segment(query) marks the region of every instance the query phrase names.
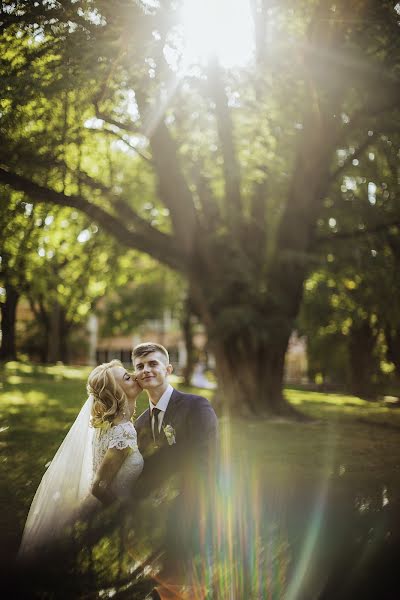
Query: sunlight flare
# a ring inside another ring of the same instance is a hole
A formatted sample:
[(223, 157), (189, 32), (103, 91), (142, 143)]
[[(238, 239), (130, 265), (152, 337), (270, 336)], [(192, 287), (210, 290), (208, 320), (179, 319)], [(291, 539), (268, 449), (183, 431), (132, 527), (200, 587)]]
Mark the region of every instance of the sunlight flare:
[(226, 68), (231, 68), (235, 66), (242, 66), (249, 62), (254, 50), (253, 24), (248, 0), (236, 0), (232, 3), (227, 0), (204, 0), (200, 2), (196, 0), (184, 0), (182, 14), (182, 22), (184, 49), (184, 61), (187, 65), (197, 62), (205, 62), (212, 57), (217, 57), (221, 65)]

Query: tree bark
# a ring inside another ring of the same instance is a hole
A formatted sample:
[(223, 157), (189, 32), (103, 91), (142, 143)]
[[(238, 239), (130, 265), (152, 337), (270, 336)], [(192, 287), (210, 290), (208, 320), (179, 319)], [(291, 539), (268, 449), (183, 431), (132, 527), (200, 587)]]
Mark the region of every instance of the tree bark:
[(59, 359), (60, 333), (60, 306), (56, 301), (51, 308), (49, 316), (49, 323), (47, 340), (48, 344), (47, 351), (47, 363), (56, 363)]
[(397, 378), (400, 378), (400, 330), (392, 328), (388, 325), (385, 329), (385, 336), (387, 344), (387, 359), (395, 365)]
[(288, 338), (284, 334), (281, 338), (269, 341), (253, 343), (255, 333), (245, 332), (236, 345), (231, 341), (224, 343), (216, 339), (210, 344), (216, 360), (216, 367), (218, 383), (218, 391), (215, 399), (217, 404), (228, 408), (236, 414), (246, 416), (250, 415), (268, 418), (273, 417), (281, 417), (300, 418), (301, 416), (289, 403), (284, 396), (283, 389), (284, 362), (288, 342)]
[(193, 373), (194, 367), (196, 362), (195, 351), (193, 340), (192, 322), (191, 321), (192, 314), (190, 305), (190, 301), (188, 298), (185, 303), (183, 316), (181, 325), (184, 337), (185, 344), (186, 350), (186, 364), (183, 371), (184, 384), (189, 386), (191, 384), (191, 380)]
[(70, 356), (69, 347), (69, 337), (71, 330), (71, 323), (67, 320), (65, 310), (62, 310), (60, 316), (60, 344), (59, 346), (60, 356), (59, 360), (65, 364), (69, 363)]
[(6, 298), (5, 302), (1, 304), (1, 330), (2, 334), (0, 352), (0, 361), (11, 361), (17, 359), (16, 342), (16, 312), (19, 299), (19, 294), (13, 286), (9, 284), (5, 284)]
[[(251, 414), (263, 417), (282, 416), (301, 418), (300, 414), (288, 403), (283, 392), (284, 363), (289, 338), (293, 329), (301, 300), (303, 283), (307, 270), (305, 262), (299, 262), (295, 253), (293, 259), (294, 265), (288, 282), (288, 269), (274, 269), (269, 273), (262, 273), (248, 256), (248, 247), (227, 239), (221, 240), (206, 236), (198, 241), (199, 251), (188, 275), (191, 302), (193, 310), (205, 327), (207, 333), (208, 347), (215, 357), (218, 388), (215, 401), (238, 414)], [(282, 298), (283, 290), (288, 297)]]
[(369, 399), (375, 399), (377, 391), (377, 384), (373, 376), (377, 374), (378, 362), (374, 352), (376, 341), (376, 337), (370, 325), (369, 320), (366, 319), (360, 323), (356, 323), (351, 327), (349, 335), (350, 376), (350, 381), (351, 393), (362, 398)]
[(47, 354), (47, 362), (53, 364), (59, 362), (68, 363), (68, 337), (70, 329), (70, 325), (66, 318), (64, 308), (58, 303), (54, 301), (49, 317), (47, 337), (48, 341)]

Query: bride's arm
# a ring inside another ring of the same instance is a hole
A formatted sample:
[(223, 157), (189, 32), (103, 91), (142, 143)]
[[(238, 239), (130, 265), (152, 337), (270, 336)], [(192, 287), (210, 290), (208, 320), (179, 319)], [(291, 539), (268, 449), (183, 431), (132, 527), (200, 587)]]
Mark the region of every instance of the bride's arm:
[(110, 488), (111, 484), (118, 472), (131, 449), (128, 447), (121, 449), (115, 447), (107, 449), (103, 460), (97, 471), (92, 487), (92, 494), (105, 505), (109, 505), (117, 499)]

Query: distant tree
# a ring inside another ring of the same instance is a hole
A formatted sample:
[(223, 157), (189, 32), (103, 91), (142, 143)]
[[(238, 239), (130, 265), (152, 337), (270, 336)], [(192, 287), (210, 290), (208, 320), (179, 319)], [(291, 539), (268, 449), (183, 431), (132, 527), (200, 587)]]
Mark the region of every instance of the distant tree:
[[(399, 236), (400, 210), (396, 201), (398, 187), (400, 139), (398, 131), (373, 137), (368, 155), (342, 171), (342, 186), (328, 197), (319, 225), (322, 249), (319, 266), (306, 282), (304, 300), (299, 320), (300, 326), (308, 338), (309, 361), (313, 375), (320, 373), (329, 379), (347, 383), (353, 393), (365, 397), (374, 397), (393, 374), (395, 368), (400, 376), (396, 339), (400, 330), (400, 307), (392, 300), (400, 294), (400, 247)], [(350, 230), (354, 231), (351, 237), (346, 233)], [(386, 228), (383, 223), (393, 223)]]
[(26, 294), (28, 287), (28, 281), (27, 274), (30, 268), (30, 258), (37, 249), (41, 226), (37, 226), (38, 220), (43, 223), (47, 211), (45, 207), (34, 207), (23, 200), (22, 194), (2, 188), (1, 192), (0, 215), (0, 229), (2, 233), (0, 240), (0, 287), (1, 331), (0, 361), (17, 360), (16, 324), (18, 303), (22, 295)]
[[(205, 67), (197, 64), (184, 72), (179, 3), (68, 1), (61, 6), (43, 1), (35, 3), (11, 3), (3, 16), (2, 69), (6, 79), (1, 102), (2, 120), (1, 181), (32, 200), (77, 208), (125, 245), (143, 252), (185, 275), (193, 310), (205, 325), (215, 358), (221, 394), (234, 410), (262, 415), (293, 413), (282, 392), (284, 361), (288, 340), (300, 307), (304, 282), (314, 262), (313, 248), (324, 200), (341, 179), (342, 169), (365, 155), (372, 140), (368, 132), (381, 133), (396, 125), (400, 95), (399, 16), (394, 1), (324, 2), (253, 3), (256, 55), (247, 68), (224, 69), (214, 56)], [(107, 180), (109, 156), (114, 167), (119, 166), (117, 180)], [(46, 118), (51, 124), (51, 136), (45, 126)], [(341, 165), (339, 151), (346, 155)]]
[(364, 279), (348, 269), (347, 274), (328, 270), (315, 273), (307, 282), (303, 305), (299, 318), (300, 332), (307, 335), (309, 371), (312, 378), (319, 382), (329, 383), (347, 387), (350, 392), (365, 398), (374, 397), (378, 390), (378, 383), (382, 382), (380, 364), (383, 357), (381, 333), (372, 302), (368, 305), (368, 290)]
[(184, 295), (184, 286), (176, 273), (168, 269), (146, 256), (130, 251), (120, 257), (118, 263), (118, 269), (114, 273), (110, 287), (102, 305), (96, 309), (101, 321), (100, 332), (102, 336), (129, 335), (138, 327), (148, 321), (161, 321), (166, 310), (179, 319)]
[[(41, 335), (34, 330), (36, 345), (43, 362), (69, 362), (69, 342), (72, 331), (85, 327), (90, 312), (94, 309), (97, 301), (108, 291), (110, 283), (118, 269), (118, 261), (121, 251), (115, 243), (105, 237), (81, 215), (68, 209), (59, 209), (46, 217), (36, 254), (30, 257), (30, 268), (26, 275), (27, 282), (25, 295), (29, 302)], [(35, 346), (31, 337), (31, 349)]]
[(0, 223), (3, 233), (0, 251), (1, 260), (0, 281), (2, 291), (1, 304), (1, 324), (2, 338), (0, 356), (3, 361), (17, 359), (16, 323), (18, 302), (22, 296), (29, 302), (35, 321), (30, 323), (23, 342), (28, 349), (37, 353), (43, 362), (68, 361), (68, 340), (72, 330), (85, 324), (89, 312), (107, 289), (110, 281), (118, 270), (118, 262), (121, 250), (116, 243), (98, 233), (98, 228), (88, 223), (86, 218), (70, 209), (44, 206), (36, 207), (23, 200), (21, 194), (13, 192), (8, 198), (4, 189), (3, 202), (0, 209)]

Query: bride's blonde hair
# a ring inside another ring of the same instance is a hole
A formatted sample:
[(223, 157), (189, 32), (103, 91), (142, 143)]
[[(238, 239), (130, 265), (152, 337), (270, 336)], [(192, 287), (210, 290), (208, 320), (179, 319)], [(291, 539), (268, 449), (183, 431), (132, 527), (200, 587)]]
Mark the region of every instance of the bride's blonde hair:
[(87, 390), (88, 394), (93, 396), (93, 404), (91, 414), (91, 423), (93, 427), (98, 428), (111, 425), (114, 419), (124, 407), (127, 401), (127, 397), (125, 393), (117, 382), (112, 371), (112, 367), (123, 367), (122, 363), (118, 360), (113, 360), (107, 363), (104, 363), (98, 366), (90, 373), (87, 383)]

